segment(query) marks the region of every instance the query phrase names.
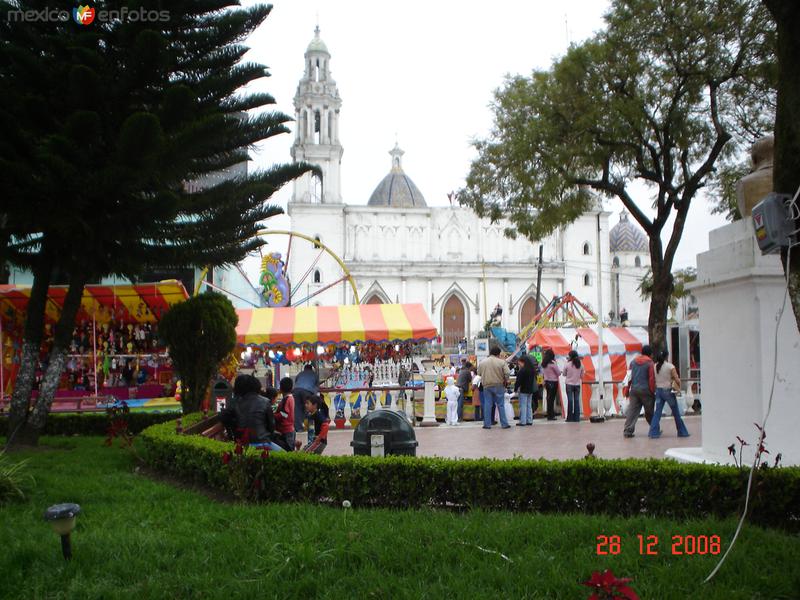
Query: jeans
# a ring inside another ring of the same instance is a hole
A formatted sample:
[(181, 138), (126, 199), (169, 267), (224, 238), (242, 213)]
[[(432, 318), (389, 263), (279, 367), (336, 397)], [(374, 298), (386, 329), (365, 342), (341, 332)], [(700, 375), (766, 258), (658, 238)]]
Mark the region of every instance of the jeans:
[(272, 442), (259, 442), (255, 443), (251, 443), (249, 447), (260, 449), (268, 449), (275, 452), (282, 452), (285, 450), (278, 445)]
[(295, 419), (295, 431), (298, 432), (304, 431), (304, 423), (306, 415), (305, 412), (305, 399), (313, 397), (313, 393), (302, 388), (297, 388), (293, 390), (293, 396), (295, 400), (295, 409), (294, 413)]
[(660, 437), (661, 433), (659, 425), (665, 403), (670, 406), (676, 425), (677, 433), (679, 437), (687, 437), (690, 435), (680, 415), (675, 395), (671, 390), (663, 388), (656, 388), (656, 399), (654, 413), (650, 423), (649, 437), (654, 438)]
[(566, 387), (566, 393), (568, 401), (567, 416), (566, 421), (571, 422), (580, 422), (580, 407), (581, 385), (567, 385)]
[(458, 421), (463, 421), (463, 408), (465, 396), (465, 391), (462, 389), (460, 389), (457, 406), (457, 415)]
[(499, 385), (490, 387), (484, 386), (483, 395), (484, 402), (483, 411), (484, 428), (491, 428), (492, 424), (492, 416), (494, 411), (494, 407), (497, 407), (502, 428), (509, 427), (504, 408), (504, 401), (505, 391), (504, 387)]
[(532, 403), (533, 394), (529, 394), (519, 393), (519, 400), (520, 413), (519, 422), (520, 425), (532, 424), (533, 420)]
[(558, 396), (558, 381), (545, 381), (545, 385), (547, 409), (547, 417), (549, 421), (555, 419), (555, 402)]

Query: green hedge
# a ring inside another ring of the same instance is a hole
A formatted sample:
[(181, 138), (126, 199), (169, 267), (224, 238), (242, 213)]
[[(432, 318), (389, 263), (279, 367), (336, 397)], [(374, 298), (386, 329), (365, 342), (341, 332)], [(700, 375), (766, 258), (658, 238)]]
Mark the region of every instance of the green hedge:
[[(734, 467), (688, 464), (652, 459), (550, 461), (546, 460), (461, 460), (421, 457), (392, 457), (320, 456), (301, 453), (273, 453), (263, 460), (258, 451), (248, 450), (241, 465), (255, 501), (297, 501), (339, 503), (348, 499), (354, 506), (480, 508), (520, 511), (601, 513), (630, 516), (643, 514), (671, 518), (729, 517), (737, 514), (742, 506), (747, 474)], [(231, 467), (222, 463), (222, 452), (232, 450), (232, 444), (191, 436), (176, 435), (174, 422), (148, 427), (136, 441), (147, 463), (156, 469), (215, 488), (232, 491)], [(758, 524), (800, 530), (800, 468), (760, 470), (752, 488), (750, 520)]]
[[(104, 412), (97, 413), (58, 413), (48, 415), (44, 431), (44, 435), (106, 435), (109, 427), (109, 416)], [(161, 412), (157, 413), (141, 412), (130, 412), (126, 418), (130, 432), (136, 434), (152, 425), (176, 420), (176, 413)], [(0, 435), (6, 436), (8, 432), (8, 418), (4, 416), (0, 418)]]

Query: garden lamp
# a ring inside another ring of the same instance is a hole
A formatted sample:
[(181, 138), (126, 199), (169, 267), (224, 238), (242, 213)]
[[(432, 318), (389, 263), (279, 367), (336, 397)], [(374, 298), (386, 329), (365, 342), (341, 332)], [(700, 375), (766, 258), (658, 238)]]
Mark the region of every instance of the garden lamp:
[(74, 503), (64, 503), (51, 506), (45, 512), (44, 517), (45, 521), (49, 522), (54, 530), (61, 538), (62, 552), (65, 560), (70, 560), (72, 556), (70, 534), (74, 528), (76, 515), (80, 513), (81, 509), (79, 505)]

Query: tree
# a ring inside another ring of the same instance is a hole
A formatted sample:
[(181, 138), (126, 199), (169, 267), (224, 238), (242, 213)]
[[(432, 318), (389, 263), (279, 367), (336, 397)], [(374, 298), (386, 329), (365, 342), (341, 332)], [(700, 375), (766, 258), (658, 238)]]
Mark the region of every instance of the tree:
[[(789, 2), (778, 0), (763, 0), (764, 5), (768, 8), (777, 26), (777, 57), (778, 67), (777, 104), (775, 128), (775, 152), (773, 178), (775, 191), (793, 195), (800, 189), (800, 64), (798, 60), (800, 53), (800, 5), (796, 2)], [(800, 253), (795, 245), (792, 251), (790, 262), (788, 251), (784, 251), (781, 256), (788, 280), (789, 292), (798, 330), (800, 331)], [(800, 212), (794, 216), (795, 229), (800, 230)]]
[[(234, 1), (188, 0), (170, 5), (168, 20), (153, 22), (125, 19), (97, 23), (97, 27), (78, 27), (72, 22), (15, 24), (7, 12), (32, 7), (26, 2), (0, 4), (0, 73), (1, 87), (0, 122), (10, 126), (9, 143), (0, 143), (0, 172), (11, 174), (0, 179), (0, 195), (10, 199), (3, 258), (34, 269), (34, 285), (28, 310), (22, 363), (13, 394), (9, 442), (36, 444), (60, 377), (75, 316), (85, 282), (113, 273), (131, 277), (151, 267), (232, 264), (262, 244), (255, 236), (263, 221), (281, 210), (264, 202), (282, 185), (314, 167), (300, 163), (277, 165), (264, 171), (221, 181), (199, 190), (186, 183), (211, 176), (249, 159), (247, 150), (260, 141), (287, 131), (288, 116), (278, 112), (246, 113), (275, 103), (269, 94), (243, 94), (239, 88), (268, 74), (263, 66), (242, 61), (247, 49), (241, 42), (268, 17), (270, 6), (227, 11)], [(50, 275), (56, 267), (67, 273), (70, 285), (37, 404), (30, 410), (31, 385), (41, 342), (45, 301)], [(121, 8), (129, 3), (106, 1), (104, 9)], [(27, 186), (18, 174), (31, 176)]]
[[(696, 280), (697, 272), (692, 266), (684, 269), (673, 272), (673, 289), (669, 301), (668, 306), (674, 317), (676, 311), (680, 300), (690, 295), (690, 291), (686, 289), (686, 285)], [(652, 272), (648, 269), (637, 288), (643, 300), (651, 300), (653, 289), (653, 283)]]
[(168, 347), (169, 354), (182, 380), (181, 402), (184, 414), (197, 411), (206, 395), (211, 379), (217, 372), (221, 363), (236, 346), (236, 328), (238, 317), (230, 300), (222, 294), (210, 292), (193, 297), (186, 301), (175, 305), (165, 313), (160, 323), (159, 332)]
[[(651, 343), (663, 346), (669, 300), (673, 286), (672, 267), (692, 201), (737, 141), (748, 140), (770, 128), (770, 111), (762, 112), (764, 91), (769, 89), (773, 33), (764, 9), (754, 0), (667, 2), (660, 0), (615, 0), (606, 16), (607, 29), (580, 45), (574, 45), (546, 71), (535, 71), (530, 77), (511, 76), (494, 96), (494, 129), (488, 139), (475, 141), (479, 156), (472, 164), (464, 189), (458, 193), (461, 203), (496, 221), (505, 215), (515, 229), (506, 233), (520, 234), (534, 241), (569, 223), (594, 206), (591, 191), (619, 200), (648, 234), (653, 287), (648, 326)], [(645, 185), (646, 196), (630, 190), (634, 181)], [(670, 217), (674, 218), (670, 231), (665, 230)]]

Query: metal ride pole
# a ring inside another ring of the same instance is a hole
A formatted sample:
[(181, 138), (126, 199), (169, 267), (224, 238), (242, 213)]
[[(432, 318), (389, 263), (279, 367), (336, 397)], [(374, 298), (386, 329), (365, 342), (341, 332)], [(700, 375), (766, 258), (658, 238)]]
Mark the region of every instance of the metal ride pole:
[(97, 369), (97, 360), (96, 337), (96, 306), (93, 306), (92, 317), (93, 315), (93, 357), (94, 379), (94, 384), (95, 398), (99, 397), (98, 396)]
[(601, 249), (601, 216), (602, 208), (598, 208), (597, 217), (596, 246), (597, 284), (598, 301), (597, 320), (598, 350), (597, 372), (598, 394), (596, 414), (591, 415), (590, 422), (595, 423), (604, 422), (604, 396), (603, 349), (604, 345), (603, 340), (603, 327), (602, 280)]
[(5, 352), (3, 342), (2, 317), (0, 317), (0, 406), (2, 406), (4, 401), (5, 393), (4, 370)]

